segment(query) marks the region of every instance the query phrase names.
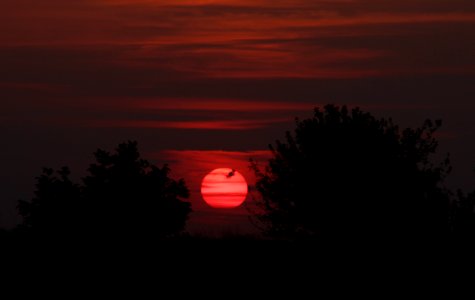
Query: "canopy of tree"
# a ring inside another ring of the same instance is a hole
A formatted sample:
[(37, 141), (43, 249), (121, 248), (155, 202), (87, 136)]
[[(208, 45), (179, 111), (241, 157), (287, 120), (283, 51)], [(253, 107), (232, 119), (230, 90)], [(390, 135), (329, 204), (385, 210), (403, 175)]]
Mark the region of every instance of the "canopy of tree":
[(114, 154), (99, 149), (95, 153), (96, 163), (90, 165), (88, 170), (89, 175), (83, 179), (83, 184), (76, 184), (71, 181), (69, 168), (65, 167), (58, 171), (56, 175), (52, 169), (44, 169), (43, 174), (37, 178), (35, 197), (30, 201), (20, 201), (18, 206), (19, 212), (23, 219), (20, 229), (34, 234), (76, 236), (106, 236), (147, 235), (158, 238), (168, 237), (183, 230), (190, 210), (190, 203), (180, 200), (189, 196), (189, 192), (183, 180), (174, 180), (169, 177), (170, 169), (165, 165), (161, 169), (140, 158), (136, 142), (127, 142), (119, 145)]
[(429, 159), (439, 146), (433, 134), (441, 125), (440, 121), (433, 122), (428, 119), (421, 128), (400, 130), (391, 120), (379, 119), (356, 108), (349, 111), (346, 106), (340, 107), (329, 105), (322, 110), (316, 109), (312, 118), (297, 122), (294, 135), (288, 132), (285, 142), (277, 141), (275, 146), (270, 146), (273, 156), (264, 170), (253, 164), (258, 179), (257, 188), (262, 196), (259, 218), (267, 227), (268, 233), (287, 237), (342, 236), (362, 237), (367, 236), (405, 237), (439, 234), (447, 229), (447, 216), (448, 195), (441, 183), (450, 170), (448, 158), (439, 165), (433, 165)]

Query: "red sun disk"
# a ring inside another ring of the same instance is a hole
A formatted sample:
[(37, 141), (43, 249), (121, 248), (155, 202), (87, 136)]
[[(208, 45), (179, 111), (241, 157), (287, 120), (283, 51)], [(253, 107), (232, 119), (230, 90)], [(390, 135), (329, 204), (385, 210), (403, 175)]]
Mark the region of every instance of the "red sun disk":
[(229, 168), (218, 168), (206, 175), (203, 179), (201, 187), (201, 193), (205, 202), (210, 206), (214, 208), (234, 208), (240, 206), (246, 199), (248, 191), (248, 186), (244, 177), (238, 172)]

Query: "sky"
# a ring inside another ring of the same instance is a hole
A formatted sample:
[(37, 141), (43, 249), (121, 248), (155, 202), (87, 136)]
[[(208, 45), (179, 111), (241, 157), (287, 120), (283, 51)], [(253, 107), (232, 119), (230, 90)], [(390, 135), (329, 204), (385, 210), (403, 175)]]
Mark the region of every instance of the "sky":
[(225, 211), (207, 208), (198, 192), (201, 178), (215, 167), (238, 168), (252, 186), (253, 177), (246, 164), (250, 155), (265, 162), (267, 145), (294, 127), (294, 117), (311, 117), (313, 107), (333, 103), (339, 105), (359, 106), (379, 117), (390, 117), (403, 126), (420, 126), (425, 118), (441, 119), (445, 122), (439, 135), (441, 155), (450, 151), (454, 170), (447, 183), (453, 188), (475, 189), (475, 117), (475, 1), (471, 0), (251, 0), (41, 0), (0, 0), (0, 138), (0, 226), (12, 227), (20, 220), (15, 214), (16, 200), (31, 198), (35, 178), (44, 166), (58, 167), (68, 164), (78, 180), (93, 160), (92, 152), (98, 148), (111, 150), (122, 141), (137, 140), (144, 157), (158, 164), (169, 163), (175, 175), (184, 177), (192, 191), (191, 201), (195, 210), (190, 219), (189, 230), (197, 232), (232, 231), (250, 227), (246, 208)]

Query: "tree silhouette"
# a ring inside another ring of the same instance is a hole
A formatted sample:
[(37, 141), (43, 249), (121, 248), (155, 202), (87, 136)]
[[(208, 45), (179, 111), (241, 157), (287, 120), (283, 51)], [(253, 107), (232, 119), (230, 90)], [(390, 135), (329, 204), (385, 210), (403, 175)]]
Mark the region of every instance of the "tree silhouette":
[(100, 149), (95, 152), (96, 163), (90, 165), (88, 170), (89, 175), (83, 179), (83, 185), (75, 185), (69, 178), (69, 170), (65, 168), (58, 172), (59, 178), (55, 176), (52, 169), (45, 169), (43, 175), (37, 178), (35, 198), (30, 202), (20, 201), (18, 206), (20, 214), (23, 218), (23, 222), (19, 227), (30, 232), (46, 234), (61, 234), (93, 236), (127, 236), (146, 235), (155, 238), (169, 237), (183, 230), (188, 215), (191, 210), (189, 203), (180, 199), (189, 197), (189, 192), (183, 180), (174, 180), (169, 177), (170, 170), (167, 165), (159, 168), (140, 158), (136, 142), (129, 142), (118, 145), (116, 152), (112, 154)]
[(471, 240), (473, 239), (475, 231), (475, 191), (465, 194), (459, 190), (455, 201), (451, 203), (450, 211), (451, 223), (451, 229), (452, 233), (459, 237), (468, 238)]
[(132, 232), (139, 233), (155, 232), (161, 236), (166, 236), (183, 230), (188, 213), (191, 211), (189, 202), (183, 202), (178, 198), (188, 198), (189, 192), (183, 180), (175, 181), (169, 177), (170, 169), (166, 165), (161, 169), (140, 158), (136, 142), (131, 142), (119, 145), (116, 155), (100, 150), (95, 153), (97, 163), (90, 166), (89, 171), (90, 175), (84, 178), (84, 195), (89, 207), (93, 207), (92, 225), (108, 231)]
[(400, 130), (391, 120), (379, 119), (356, 108), (350, 111), (345, 107), (326, 105), (323, 110), (315, 109), (313, 118), (297, 122), (294, 136), (287, 131), (286, 142), (277, 141), (275, 146), (269, 145), (273, 156), (263, 171), (256, 163), (252, 164), (257, 177), (257, 189), (262, 196), (260, 203), (262, 210), (257, 216), (267, 227), (267, 232), (271, 234), (292, 237), (340, 236), (355, 237), (375, 236), (402, 237), (438, 234), (446, 230), (448, 221), (447, 214), (448, 195), (441, 183), (450, 170), (448, 158), (438, 166), (431, 164), (429, 158), (436, 151), (437, 143), (433, 135), (442, 123), (427, 120), (421, 128)]
[(23, 221), (19, 227), (23, 230), (29, 230), (30, 233), (38, 234), (42, 233), (57, 234), (64, 233), (65, 230), (70, 231), (79, 226), (79, 219), (78, 209), (80, 206), (80, 187), (72, 182), (69, 177), (70, 173), (68, 167), (64, 167), (56, 173), (60, 176), (55, 176), (53, 169), (43, 168), (43, 174), (37, 177), (35, 196), (30, 202), (19, 200), (18, 207), (19, 214), (23, 217)]

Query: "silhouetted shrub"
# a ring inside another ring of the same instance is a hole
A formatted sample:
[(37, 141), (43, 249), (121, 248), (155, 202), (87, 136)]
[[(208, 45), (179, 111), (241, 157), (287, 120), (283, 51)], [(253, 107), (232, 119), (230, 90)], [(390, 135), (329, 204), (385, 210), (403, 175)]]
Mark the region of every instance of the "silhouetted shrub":
[(456, 236), (460, 237), (469, 238), (469, 240), (475, 239), (475, 191), (465, 194), (460, 191), (458, 191), (456, 200), (451, 203), (450, 209), (451, 225), (451, 230)]
[(136, 142), (127, 142), (119, 145), (114, 155), (99, 149), (95, 154), (96, 162), (88, 167), (89, 175), (83, 179), (83, 185), (73, 184), (69, 178), (69, 168), (64, 168), (58, 172), (59, 177), (55, 176), (53, 170), (45, 169), (43, 173), (37, 180), (35, 196), (30, 202), (20, 201), (18, 206), (19, 212), (23, 219), (20, 229), (31, 233), (56, 236), (60, 234), (87, 237), (127, 237), (141, 235), (146, 235), (152, 238), (162, 238), (171, 236), (183, 230), (190, 210), (190, 203), (182, 201), (181, 198), (188, 198), (189, 192), (183, 180), (174, 180), (169, 177), (170, 169), (166, 165), (159, 168), (140, 158)]
[(438, 166), (434, 166), (428, 158), (435, 152), (438, 144), (433, 134), (441, 125), (440, 121), (432, 122), (428, 119), (421, 128), (400, 130), (391, 120), (379, 119), (356, 108), (350, 111), (344, 106), (340, 108), (329, 104), (324, 110), (316, 109), (312, 118), (297, 122), (295, 134), (287, 133), (285, 142), (277, 141), (275, 146), (270, 146), (273, 157), (263, 171), (253, 162), (257, 178), (257, 188), (263, 198), (259, 201), (262, 211), (257, 217), (267, 226), (267, 233), (279, 236), (311, 238), (317, 236), (342, 237), (400, 237), (436, 235), (446, 231), (448, 222), (447, 211), (448, 195), (441, 183), (450, 170), (448, 158)]
[(55, 176), (53, 169), (43, 168), (43, 174), (37, 177), (35, 196), (30, 202), (19, 200), (18, 207), (19, 214), (23, 217), (23, 221), (19, 227), (23, 230), (29, 230), (30, 233), (42, 233), (57, 234), (62, 233), (66, 230), (70, 231), (80, 225), (80, 217), (79, 210), (81, 203), (81, 189), (79, 185), (73, 183), (69, 178), (70, 170), (66, 167), (64, 167), (56, 173), (60, 176)]

